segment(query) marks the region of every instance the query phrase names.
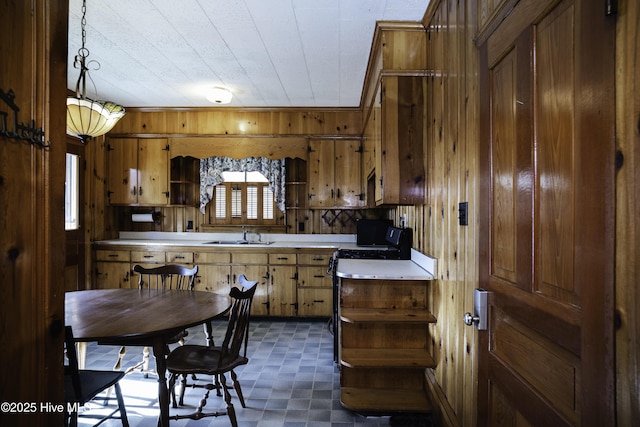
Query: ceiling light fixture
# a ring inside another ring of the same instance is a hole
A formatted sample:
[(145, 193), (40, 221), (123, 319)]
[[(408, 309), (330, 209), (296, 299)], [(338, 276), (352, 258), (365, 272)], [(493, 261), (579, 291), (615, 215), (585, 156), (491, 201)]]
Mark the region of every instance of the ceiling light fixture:
[(207, 91), (206, 96), (209, 101), (214, 103), (221, 104), (227, 104), (231, 102), (232, 97), (232, 93), (227, 88), (216, 86)]
[(121, 106), (109, 101), (96, 101), (86, 97), (86, 79), (88, 75), (88, 65), (94, 62), (96, 70), (100, 68), (100, 64), (94, 60), (86, 62), (90, 51), (85, 48), (86, 32), (86, 0), (83, 0), (81, 25), (82, 33), (82, 46), (75, 57), (74, 68), (80, 68), (80, 74), (75, 87), (76, 97), (67, 97), (67, 132), (80, 138), (85, 145), (89, 137), (95, 137), (103, 135), (113, 128), (120, 118), (124, 116), (126, 110)]

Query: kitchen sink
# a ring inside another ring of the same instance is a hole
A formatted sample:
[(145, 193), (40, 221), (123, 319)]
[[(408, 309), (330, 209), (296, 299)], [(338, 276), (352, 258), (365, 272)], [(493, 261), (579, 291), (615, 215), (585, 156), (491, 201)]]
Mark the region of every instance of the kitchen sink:
[(216, 241), (212, 241), (203, 243), (203, 244), (214, 245), (269, 245), (273, 243), (274, 242), (252, 241), (240, 240), (228, 241), (218, 240)]

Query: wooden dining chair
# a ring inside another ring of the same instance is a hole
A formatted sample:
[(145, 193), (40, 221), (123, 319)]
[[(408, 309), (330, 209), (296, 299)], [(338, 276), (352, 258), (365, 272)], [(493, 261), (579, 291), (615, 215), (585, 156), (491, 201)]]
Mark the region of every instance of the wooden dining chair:
[[(174, 289), (193, 290), (198, 270), (198, 266), (188, 267), (176, 264), (169, 264), (156, 267), (146, 268), (140, 265), (134, 265), (133, 271), (139, 274), (138, 283), (139, 289)], [(138, 370), (146, 379), (150, 373), (155, 374), (155, 370), (149, 369), (150, 359), (150, 352), (149, 345), (144, 345), (141, 361), (125, 370), (125, 375)], [(188, 331), (184, 330), (177, 334), (168, 341), (168, 344), (180, 343), (184, 344), (184, 337), (188, 336)], [(127, 347), (123, 345), (119, 352), (118, 359), (113, 370), (121, 370), (122, 366), (122, 361), (127, 351)], [(178, 306), (175, 310), (179, 310)]]
[[(248, 364), (247, 351), (248, 335), (251, 305), (257, 286), (257, 282), (244, 281), (246, 286), (242, 291), (236, 287), (232, 288), (229, 294), (232, 299), (232, 304), (229, 314), (226, 332), (223, 341), (219, 346), (199, 345), (186, 345), (175, 348), (167, 357), (167, 370), (170, 374), (169, 381), (169, 387), (172, 397), (173, 406), (177, 408), (175, 393), (175, 385), (178, 377), (182, 377), (183, 381), (180, 393), (180, 405), (183, 405), (184, 395), (186, 384), (184, 380), (188, 375), (201, 374), (213, 376), (211, 382), (205, 385), (206, 391), (197, 409), (190, 414), (172, 416), (173, 419), (191, 418), (196, 420), (206, 416), (213, 416), (228, 415), (233, 427), (237, 427), (237, 421), (229, 390), (226, 381), (226, 373), (230, 373), (233, 381), (233, 387), (236, 391), (243, 407), (245, 406), (240, 385), (234, 370), (238, 366)], [(219, 379), (227, 407), (226, 411), (202, 412), (205, 406), (211, 390), (218, 388), (217, 383)]]
[(88, 402), (92, 400), (99, 394), (109, 389), (113, 386), (115, 389), (118, 407), (106, 416), (100, 415), (95, 417), (102, 419), (99, 423), (114, 416), (116, 412), (120, 412), (120, 418), (124, 427), (129, 426), (124, 403), (120, 387), (119, 382), (125, 375), (124, 372), (107, 371), (99, 370), (80, 370), (78, 367), (78, 360), (71, 326), (65, 326), (65, 349), (68, 362), (64, 370), (64, 382), (65, 412), (72, 406), (75, 410), (65, 413), (65, 422), (69, 425), (74, 427), (78, 425), (78, 418), (79, 406), (83, 406)]

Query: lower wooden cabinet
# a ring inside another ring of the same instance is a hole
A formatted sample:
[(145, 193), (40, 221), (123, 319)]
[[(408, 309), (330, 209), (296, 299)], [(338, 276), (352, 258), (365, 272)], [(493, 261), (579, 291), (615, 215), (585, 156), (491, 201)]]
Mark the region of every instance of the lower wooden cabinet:
[(131, 285), (131, 276), (130, 251), (114, 250), (96, 250), (96, 257), (95, 280), (94, 289), (106, 289), (129, 288)]
[(339, 358), (341, 366), (341, 403), (345, 408), (361, 413), (390, 414), (400, 412), (431, 412), (431, 406), (426, 396), (424, 380), (424, 369), (436, 367), (429, 350), (429, 325), (437, 321), (427, 309), (427, 291), (428, 281), (340, 279), (339, 330)]
[(328, 263), (334, 249), (320, 249), (312, 251), (308, 249), (290, 248), (283, 250), (266, 250), (257, 248), (225, 249), (219, 248), (210, 250), (199, 247), (168, 247), (164, 246), (140, 247), (132, 245), (121, 250), (111, 250), (108, 245), (95, 247), (96, 270), (94, 288), (122, 288), (135, 287), (138, 283), (137, 275), (132, 272), (133, 265), (138, 264), (148, 267), (161, 264), (176, 263), (190, 266), (199, 265), (194, 289), (228, 295), (232, 286), (237, 286), (238, 275), (243, 274), (250, 280), (258, 281), (252, 308), (252, 316), (297, 317), (330, 317), (332, 312), (332, 280), (326, 273)]

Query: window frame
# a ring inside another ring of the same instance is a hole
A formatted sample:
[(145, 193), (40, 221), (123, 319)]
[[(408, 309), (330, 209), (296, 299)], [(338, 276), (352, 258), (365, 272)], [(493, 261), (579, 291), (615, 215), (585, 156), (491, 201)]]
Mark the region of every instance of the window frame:
[[(217, 225), (274, 225), (278, 224), (278, 216), (276, 212), (277, 208), (274, 197), (271, 198), (272, 205), (273, 219), (264, 219), (264, 189), (269, 187), (269, 182), (224, 182), (216, 185), (210, 205), (211, 206), (210, 223)], [(247, 189), (250, 185), (257, 187), (257, 218), (251, 219), (247, 217), (248, 208)], [(232, 191), (234, 187), (239, 188), (241, 192), (241, 217), (232, 217)], [(224, 187), (225, 191), (225, 202), (226, 200), (225, 218), (218, 218), (216, 214), (217, 209), (218, 191), (218, 187)]]

